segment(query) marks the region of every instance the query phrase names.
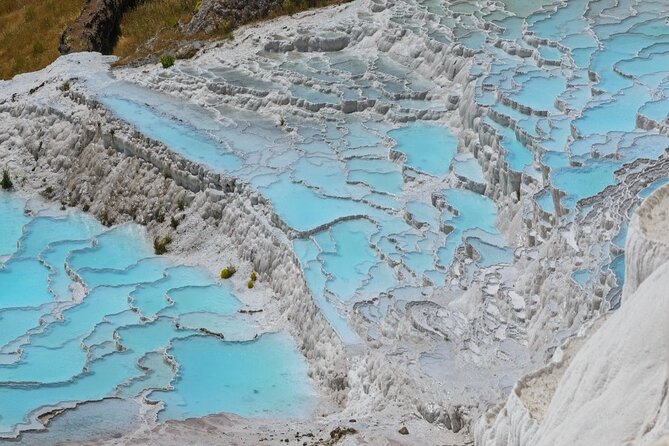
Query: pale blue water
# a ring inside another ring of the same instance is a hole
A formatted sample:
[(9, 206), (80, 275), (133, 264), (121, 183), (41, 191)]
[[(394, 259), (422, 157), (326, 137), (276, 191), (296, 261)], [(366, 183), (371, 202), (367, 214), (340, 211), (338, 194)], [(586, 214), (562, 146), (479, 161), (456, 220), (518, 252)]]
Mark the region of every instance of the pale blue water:
[(21, 200), (17, 199), (12, 194), (0, 194), (0, 206), (3, 210), (3, 215), (0, 221), (0, 234), (3, 234), (0, 238), (0, 259), (11, 254), (16, 251), (18, 241), (22, 234), (22, 227), (29, 221), (29, 217), (25, 216), (23, 212), (24, 206)]
[(592, 275), (592, 271), (588, 270), (579, 270), (572, 273), (572, 278), (582, 287), (584, 287), (589, 280), (591, 279)]
[[(390, 112), (341, 115), (331, 108), (320, 114), (284, 115), (291, 132), (276, 126), (273, 118), (219, 103), (207, 110), (122, 82), (110, 83), (98, 96), (103, 105), (143, 133), (179, 154), (216, 172), (238, 177), (262, 194), (285, 225), (302, 233), (292, 243), (317, 306), (347, 347), (363, 342), (345, 314), (355, 304), (404, 287), (443, 286), (457, 250), (467, 242), (479, 255), (466, 269), (464, 279), (471, 280), (477, 269), (513, 262), (513, 252), (495, 225), (498, 210), (491, 199), (468, 190), (452, 189), (451, 172), (477, 183), (485, 183), (478, 159), (456, 152), (459, 142), (445, 124), (463, 109), (445, 113), (445, 97), (435, 84), (416, 72), (419, 62), (344, 50), (333, 53), (260, 54), (258, 63), (273, 72), (290, 72), (300, 83), (272, 82), (242, 68), (213, 68), (206, 82), (231, 84), (290, 99), (334, 105), (363, 96), (389, 106)], [(165, 403), (160, 419), (180, 419), (228, 410), (246, 416), (307, 416), (315, 401), (303, 359), (285, 334), (265, 334), (252, 341), (259, 328), (237, 313), (240, 303), (232, 292), (202, 271), (154, 258), (150, 241), (136, 225), (124, 225), (108, 230), (85, 214), (27, 217), (21, 199), (0, 193), (0, 363), (0, 436), (31, 420), (34, 409), (64, 402), (146, 394)], [(409, 33), (430, 33), (430, 46), (453, 40), (471, 51), (469, 76), (476, 77), (474, 99), (485, 108), (481, 121), (500, 138), (500, 161), (491, 160), (491, 174), (505, 167), (544, 189), (533, 197), (544, 211), (554, 213), (551, 189), (565, 194), (561, 203), (572, 215), (580, 202), (619, 182), (615, 171), (638, 158), (658, 158), (669, 146), (669, 138), (636, 127), (639, 113), (660, 123), (668, 117), (667, 7), (661, 2), (571, 0), (567, 2), (502, 0), (490, 9), (471, 2), (423, 2), (430, 18), (394, 16), (392, 25)], [(518, 57), (494, 45), (509, 40), (515, 47), (562, 65), (543, 65), (533, 57)], [(73, 278), (66, 265), (85, 283), (87, 295), (82, 302), (72, 302)], [(608, 265), (620, 286), (624, 277), (624, 257), (618, 256)], [(583, 287), (594, 277), (592, 271), (578, 270), (571, 277)], [(528, 44), (524, 31), (551, 42), (537, 48)], [(659, 180), (638, 193), (643, 199), (667, 180)], [(626, 224), (612, 242), (623, 248)], [(404, 153), (406, 161), (391, 160), (390, 149)], [(226, 340), (202, 335), (201, 329), (224, 334)], [(175, 368), (165, 361), (164, 350), (175, 359)], [(433, 195), (448, 206), (443, 209), (431, 201)], [(383, 317), (384, 305), (379, 303), (374, 317)]]
[[(5, 263), (0, 271), (0, 370), (0, 437), (13, 435), (20, 428), (35, 425), (35, 419), (45, 408), (117, 396), (129, 398), (151, 390), (166, 389), (152, 395), (166, 403), (160, 419), (183, 418), (227, 411), (246, 416), (271, 415), (287, 418), (309, 416), (318, 398), (312, 388), (304, 358), (298, 353), (292, 339), (284, 333), (272, 333), (251, 341), (260, 333), (247, 317), (236, 312), (242, 306), (230, 290), (199, 268), (175, 265), (163, 258), (153, 256), (144, 229), (131, 223), (107, 230), (86, 215), (76, 212), (62, 212), (56, 216), (21, 217), (26, 203), (16, 196), (0, 192), (0, 215), (15, 215), (20, 217), (4, 220), (2, 237), (17, 239), (12, 243), (19, 248)], [(73, 302), (70, 289), (76, 272), (87, 292), (81, 301)], [(226, 340), (204, 335), (202, 329), (223, 334)], [(167, 350), (177, 359), (172, 367), (163, 354)], [(64, 266), (69, 263), (71, 273)]]
[(400, 129), (392, 130), (389, 134), (396, 142), (395, 149), (407, 156), (407, 165), (418, 171), (437, 176), (445, 175), (448, 171), (451, 160), (455, 154), (457, 140), (448, 129), (430, 124), (414, 123)]
[[(305, 360), (294, 348), (291, 339), (285, 334), (266, 334), (255, 340), (243, 342), (225, 342), (213, 337), (193, 336), (175, 341), (169, 352), (180, 365), (178, 377), (174, 383), (175, 391), (156, 391), (149, 395), (150, 399), (164, 400), (167, 408), (158, 415), (161, 420), (191, 418), (218, 412), (232, 412), (245, 416), (307, 416), (313, 408), (313, 391), (304, 378), (307, 371)], [(212, 398), (212, 394), (219, 395), (219, 399)]]
[(639, 198), (645, 199), (658, 189), (669, 182), (669, 177), (665, 178), (661, 178), (653, 182), (647, 186), (638, 193)]
[(479, 184), (485, 184), (485, 179), (480, 165), (476, 159), (472, 155), (467, 156), (464, 154), (459, 154), (454, 157), (453, 169), (456, 174)]
[[(285, 112), (286, 128), (279, 128), (271, 117), (221, 104), (204, 109), (121, 82), (111, 83), (100, 95), (102, 103), (142, 132), (184, 156), (217, 172), (236, 176), (264, 195), (281, 222), (300, 233), (292, 242), (316, 304), (346, 345), (361, 341), (344, 314), (356, 303), (402, 285), (443, 284), (457, 250), (466, 241), (479, 253), (479, 259), (467, 268), (466, 279), (472, 279), (475, 268), (513, 262), (512, 252), (494, 224), (498, 213), (493, 201), (470, 191), (445, 188), (453, 185), (451, 174), (478, 183), (486, 183), (479, 162), (468, 153), (456, 154), (459, 142), (446, 125), (462, 109), (444, 113), (445, 98), (435, 83), (421, 75), (416, 62), (346, 49), (332, 53), (258, 53), (261, 69), (289, 75), (291, 82), (273, 82), (254, 74), (255, 66), (215, 67), (205, 73), (212, 82), (244, 86), (294, 102), (326, 103), (328, 108), (317, 115), (304, 108), (298, 113)], [(398, 14), (389, 18), (399, 31), (427, 35), (428, 45), (454, 41), (469, 49), (471, 79), (476, 78), (474, 100), (484, 107), (480, 122), (499, 139), (500, 149), (488, 167), (492, 175), (508, 167), (512, 175), (499, 174), (501, 182), (511, 179), (543, 188), (533, 196), (541, 210), (555, 214), (551, 191), (558, 189), (564, 211), (573, 215), (580, 202), (617, 183), (616, 171), (638, 158), (658, 158), (669, 146), (669, 138), (636, 127), (639, 112), (661, 123), (666, 117), (667, 75), (667, 11), (660, 2), (540, 1), (502, 0), (490, 9), (474, 3), (431, 0), (420, 5), (430, 18), (428, 27), (421, 13), (410, 19)], [(103, 264), (95, 248), (76, 251), (68, 261), (91, 283), (118, 284), (150, 280), (129, 294), (130, 302), (143, 316), (171, 316), (195, 329), (215, 301), (195, 305), (186, 295), (207, 288), (192, 282), (183, 294), (167, 290), (173, 279), (152, 262), (125, 249), (108, 247), (110, 254)], [(390, 108), (386, 116), (373, 112), (342, 114), (329, 107), (364, 96)], [(68, 279), (57, 272), (50, 272), (56, 295), (67, 294)], [(245, 332), (220, 313), (211, 326)], [(499, 47), (504, 40), (533, 57), (520, 57)], [(525, 32), (550, 41), (537, 47), (529, 45)], [(450, 209), (437, 209), (431, 197), (443, 198)], [(391, 160), (391, 149), (404, 154), (405, 160)], [(542, 65), (543, 60), (560, 61), (560, 65)], [(85, 262), (98, 270), (85, 270)], [(62, 253), (53, 253), (56, 264)]]
[(624, 284), (625, 272), (625, 258), (624, 254), (623, 254), (616, 257), (611, 263), (609, 267), (613, 272), (616, 278), (617, 284), (620, 288)]
[[(456, 249), (462, 242), (463, 237), (467, 236), (470, 231), (475, 230), (480, 237), (482, 233), (488, 233), (490, 241), (495, 241), (494, 245), (499, 244), (499, 232), (495, 225), (497, 210), (495, 203), (489, 198), (468, 190), (448, 189), (443, 192), (447, 203), (453, 208), (458, 211), (459, 215), (455, 216), (449, 212), (445, 212), (442, 216), (442, 222), (454, 228), (448, 235), (445, 245), (436, 252), (441, 264), (446, 267), (450, 266)], [(500, 263), (508, 263), (508, 255), (496, 251), (491, 253), (491, 257), (500, 259)], [(504, 248), (504, 246), (497, 246), (497, 248)]]

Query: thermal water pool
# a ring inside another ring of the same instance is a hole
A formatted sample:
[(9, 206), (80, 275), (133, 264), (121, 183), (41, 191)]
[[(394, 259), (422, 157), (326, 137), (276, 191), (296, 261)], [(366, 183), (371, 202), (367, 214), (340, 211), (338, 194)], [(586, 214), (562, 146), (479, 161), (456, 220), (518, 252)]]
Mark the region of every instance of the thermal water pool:
[[(242, 305), (227, 286), (219, 283), (198, 267), (176, 265), (164, 258), (154, 256), (144, 229), (136, 224), (125, 224), (108, 229), (81, 212), (39, 211), (33, 216), (25, 215), (26, 201), (14, 194), (0, 193), (0, 215), (12, 216), (3, 222), (0, 259), (4, 257), (0, 277), (0, 437), (12, 437), (21, 429), (39, 427), (37, 416), (51, 408), (114, 397), (147, 399), (164, 405), (158, 416), (160, 420), (179, 419), (228, 411), (244, 416), (304, 417), (309, 415), (318, 399), (308, 378), (306, 361), (297, 351), (291, 337), (284, 333), (262, 333), (248, 317), (237, 312)], [(204, 332), (221, 333), (225, 339)]]

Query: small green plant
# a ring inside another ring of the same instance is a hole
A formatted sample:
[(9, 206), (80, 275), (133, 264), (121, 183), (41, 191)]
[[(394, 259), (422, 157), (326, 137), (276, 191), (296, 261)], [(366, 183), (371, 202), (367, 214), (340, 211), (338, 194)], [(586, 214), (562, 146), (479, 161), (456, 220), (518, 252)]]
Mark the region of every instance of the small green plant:
[(233, 266), (229, 266), (221, 270), (220, 275), (221, 279), (228, 279), (232, 277), (236, 272), (236, 268)]
[(105, 226), (108, 227), (112, 226), (114, 222), (114, 219), (110, 217), (108, 211), (106, 210), (101, 214), (100, 219), (101, 223)]
[(53, 192), (53, 187), (49, 186), (47, 186), (44, 191), (44, 192), (46, 196), (50, 196), (52, 195), (54, 191)]
[(167, 54), (160, 56), (160, 61), (162, 65), (163, 68), (166, 69), (174, 65), (175, 59), (175, 57), (171, 55)]
[(171, 217), (170, 226), (174, 229), (176, 229), (178, 227), (179, 223), (180, 222), (173, 217)]
[(13, 182), (11, 181), (10, 174), (8, 168), (4, 168), (3, 171), (2, 176), (2, 180), (0, 181), (0, 185), (3, 189), (7, 190), (12, 188), (13, 186)]
[(250, 277), (251, 281), (255, 282), (257, 279), (257, 274), (256, 272), (252, 272), (250, 275)]
[(179, 211), (183, 211), (185, 208), (186, 204), (184, 198), (182, 197), (183, 198), (179, 198), (177, 202), (177, 207)]
[(200, 7), (201, 7), (202, 1), (203, 0), (197, 0), (197, 1), (193, 9), (193, 12), (196, 13), (198, 12)]
[(254, 287), (254, 282), (253, 280), (249, 280), (247, 284), (247, 286), (250, 290), (251, 289)]
[(67, 81), (63, 83), (61, 87), (60, 86), (61, 91), (66, 92), (70, 90), (70, 85), (69, 81)]
[(168, 245), (172, 242), (172, 238), (169, 234), (161, 238), (157, 236), (154, 238), (154, 250), (155, 254), (160, 255), (167, 253), (168, 249)]

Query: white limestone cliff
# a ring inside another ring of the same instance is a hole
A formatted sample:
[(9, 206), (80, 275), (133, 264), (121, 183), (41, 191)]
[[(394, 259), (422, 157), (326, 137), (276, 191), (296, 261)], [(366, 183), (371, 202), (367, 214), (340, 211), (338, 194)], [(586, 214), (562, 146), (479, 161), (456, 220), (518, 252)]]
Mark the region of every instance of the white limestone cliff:
[(519, 380), (505, 404), (488, 413), (476, 426), (476, 443), (480, 445), (589, 445), (652, 444), (667, 432), (669, 416), (669, 399), (667, 395), (669, 380), (669, 256), (666, 214), (669, 210), (669, 187), (665, 186), (654, 193), (639, 208), (632, 219), (626, 245), (626, 282), (621, 309), (596, 320), (583, 336), (572, 339), (555, 356), (552, 364)]

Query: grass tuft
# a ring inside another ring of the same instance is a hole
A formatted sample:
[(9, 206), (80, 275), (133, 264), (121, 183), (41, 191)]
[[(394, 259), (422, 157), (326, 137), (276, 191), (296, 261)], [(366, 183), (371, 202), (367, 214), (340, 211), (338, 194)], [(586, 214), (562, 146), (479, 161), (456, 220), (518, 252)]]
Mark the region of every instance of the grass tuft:
[(175, 59), (175, 57), (171, 55), (166, 54), (162, 56), (161, 55), (160, 61), (162, 65), (163, 68), (166, 69), (174, 65)]
[(5, 168), (4, 168), (2, 172), (2, 180), (0, 181), (0, 185), (3, 189), (7, 190), (12, 188), (13, 187), (13, 183), (10, 177), (9, 169)]

